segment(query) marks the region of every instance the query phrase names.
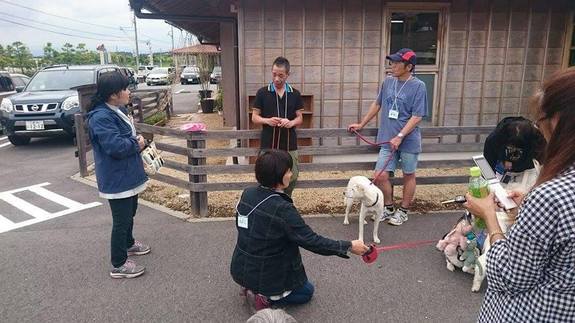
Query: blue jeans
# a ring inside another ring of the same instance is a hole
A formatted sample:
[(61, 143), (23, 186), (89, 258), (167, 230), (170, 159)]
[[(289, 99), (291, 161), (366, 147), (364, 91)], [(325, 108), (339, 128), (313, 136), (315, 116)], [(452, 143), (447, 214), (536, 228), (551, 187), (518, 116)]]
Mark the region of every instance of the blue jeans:
[(313, 295), (315, 289), (313, 285), (307, 280), (306, 283), (301, 287), (297, 289), (292, 291), (289, 295), (281, 299), (276, 301), (272, 301), (272, 304), (277, 305), (300, 304), (304, 304), (310, 301)]

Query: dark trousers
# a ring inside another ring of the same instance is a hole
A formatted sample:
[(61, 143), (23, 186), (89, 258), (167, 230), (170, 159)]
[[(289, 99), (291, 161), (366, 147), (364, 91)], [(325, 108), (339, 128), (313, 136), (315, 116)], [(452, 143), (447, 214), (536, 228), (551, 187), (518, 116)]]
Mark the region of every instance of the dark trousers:
[(276, 301), (272, 301), (272, 304), (276, 305), (299, 304), (304, 304), (310, 301), (314, 293), (315, 288), (309, 281), (305, 281), (307, 282), (301, 287), (297, 289), (292, 291), (289, 295), (281, 299)]
[(122, 199), (110, 199), (109, 202), (112, 214), (113, 222), (111, 238), (111, 263), (116, 268), (121, 266), (127, 261), (127, 249), (134, 245), (133, 230), (133, 219), (136, 213), (138, 202), (138, 195), (134, 196)]

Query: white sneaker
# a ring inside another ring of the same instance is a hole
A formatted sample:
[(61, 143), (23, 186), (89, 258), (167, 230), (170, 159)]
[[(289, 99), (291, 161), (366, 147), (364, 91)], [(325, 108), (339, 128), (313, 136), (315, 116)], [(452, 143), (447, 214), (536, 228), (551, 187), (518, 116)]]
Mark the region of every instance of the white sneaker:
[(393, 215), (389, 220), (388, 223), (392, 225), (398, 226), (402, 224), (408, 220), (408, 217), (407, 212), (404, 211), (400, 209), (397, 209)]
[(385, 207), (384, 206), (384, 211), (380, 219), (380, 222), (386, 221), (393, 217), (394, 213), (394, 211), (390, 211)]

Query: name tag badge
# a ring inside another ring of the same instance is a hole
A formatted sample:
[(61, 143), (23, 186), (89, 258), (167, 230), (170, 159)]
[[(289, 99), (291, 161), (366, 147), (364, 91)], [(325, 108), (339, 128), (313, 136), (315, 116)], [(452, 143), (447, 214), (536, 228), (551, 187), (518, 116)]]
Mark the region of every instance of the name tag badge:
[(389, 111), (389, 116), (388, 114), (389, 119), (398, 119), (399, 115), (399, 114), (398, 110), (393, 110), (393, 109)]
[(243, 228), (248, 229), (248, 218), (247, 216), (243, 216), (239, 215), (237, 219), (237, 221), (238, 227), (239, 227)]

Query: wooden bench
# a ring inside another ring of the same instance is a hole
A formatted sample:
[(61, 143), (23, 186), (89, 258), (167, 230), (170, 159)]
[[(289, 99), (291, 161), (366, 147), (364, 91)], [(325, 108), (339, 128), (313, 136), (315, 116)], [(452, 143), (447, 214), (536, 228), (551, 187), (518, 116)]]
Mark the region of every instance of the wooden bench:
[[(225, 182), (211, 183), (207, 181), (207, 174), (229, 174), (254, 173), (254, 164), (206, 165), (206, 157), (242, 157), (257, 156), (259, 148), (240, 147), (220, 148), (206, 148), (206, 141), (215, 140), (239, 140), (246, 141), (259, 138), (260, 130), (208, 131), (204, 133), (187, 133), (177, 129), (162, 128), (139, 123), (136, 128), (147, 136), (159, 135), (177, 138), (186, 140), (186, 146), (180, 146), (157, 140), (156, 145), (159, 150), (187, 157), (187, 164), (165, 158), (165, 167), (183, 172), (188, 174), (188, 180), (162, 174), (155, 174), (152, 178), (190, 191), (192, 213), (197, 216), (207, 216), (208, 205), (207, 192), (216, 191), (240, 190), (255, 184), (255, 180), (247, 182)], [(378, 147), (357, 142), (351, 145), (325, 146), (316, 145), (320, 138), (339, 138), (338, 141), (353, 141), (356, 136), (345, 129), (337, 128), (335, 129), (298, 129), (298, 137), (314, 138), (315, 145), (298, 147), (299, 155), (324, 156), (333, 156), (333, 161), (306, 163), (300, 163), (300, 172), (347, 171), (366, 171), (374, 169)], [(424, 138), (423, 153), (447, 153), (446, 157), (435, 160), (421, 160), (417, 168), (454, 168), (467, 167), (473, 164), (471, 158), (450, 158), (449, 153), (470, 152), (479, 152), (483, 150), (482, 139), (493, 130), (495, 126), (477, 126), (473, 127), (434, 127), (422, 128), (422, 134)], [(297, 188), (346, 187), (348, 179), (310, 179), (301, 174), (298, 180)], [(464, 183), (468, 182), (468, 176), (418, 176), (418, 185)], [(370, 161), (337, 161), (337, 156), (371, 156)], [(377, 132), (376, 128), (362, 129), (361, 134), (368, 138), (374, 138)], [(463, 137), (471, 138), (470, 142), (447, 143), (447, 138), (459, 140)], [(391, 178), (392, 185), (401, 185), (401, 178)]]

